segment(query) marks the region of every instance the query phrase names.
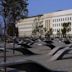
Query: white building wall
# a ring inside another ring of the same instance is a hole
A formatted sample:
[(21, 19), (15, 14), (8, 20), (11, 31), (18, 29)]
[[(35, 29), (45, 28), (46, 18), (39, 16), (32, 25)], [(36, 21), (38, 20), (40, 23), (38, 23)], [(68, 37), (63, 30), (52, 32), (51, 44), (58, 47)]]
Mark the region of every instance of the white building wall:
[(19, 30), (19, 36), (22, 37), (27, 36), (31, 36), (33, 27), (33, 22), (34, 18), (26, 18), (28, 19), (20, 20), (21, 21), (17, 23), (17, 26)]
[[(43, 26), (44, 29), (46, 27), (48, 31), (51, 27), (53, 30), (53, 34), (57, 34), (57, 30), (60, 30), (60, 32), (62, 28), (62, 24), (65, 22), (71, 22), (71, 32), (70, 30), (69, 34), (72, 34), (72, 9), (68, 9), (70, 10), (59, 11), (45, 14), (42, 14), (44, 15), (40, 17), (39, 23), (40, 25), (40, 21)], [(19, 29), (19, 35), (22, 36), (27, 35), (28, 36), (32, 34), (32, 30), (33, 30), (36, 23), (35, 24), (35, 19), (39, 18), (37, 16), (35, 17), (27, 18), (23, 20), (19, 20), (21, 21), (17, 23), (17, 25)], [(36, 22), (37, 22), (37, 21), (36, 20)]]
[(53, 34), (57, 34), (57, 30), (60, 30), (60, 32), (62, 28), (62, 24), (65, 22), (71, 22), (71, 31), (67, 34), (72, 34), (72, 9), (69, 10), (59, 11), (46, 14), (44, 14), (45, 20), (49, 20), (50, 17), (50, 28), (54, 29), (53, 30)]
[[(71, 30), (72, 28), (72, 15), (63, 15), (65, 16), (61, 16), (53, 17), (52, 19), (52, 23), (53, 33), (56, 34), (58, 29), (59, 30), (60, 30), (61, 33), (62, 25), (64, 23), (71, 22)], [(68, 33), (71, 34), (72, 34), (72, 30)]]

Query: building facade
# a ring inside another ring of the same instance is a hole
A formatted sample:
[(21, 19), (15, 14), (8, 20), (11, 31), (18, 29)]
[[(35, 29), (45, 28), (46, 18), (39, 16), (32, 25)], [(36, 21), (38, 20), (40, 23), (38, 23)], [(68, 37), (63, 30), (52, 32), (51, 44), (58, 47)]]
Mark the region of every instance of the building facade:
[(31, 18), (26, 18), (28, 19), (21, 20), (18, 22), (16, 26), (18, 27), (19, 35), (20, 37), (29, 36), (32, 34), (33, 24), (33, 20), (35, 19)]
[(42, 19), (43, 16), (42, 15), (38, 15), (38, 16), (31, 17), (20, 20), (16, 25), (17, 28), (18, 26), (19, 34), (20, 37), (28, 36), (32, 36), (32, 33), (33, 31), (36, 27), (37, 25), (38, 27), (43, 25), (43, 17)]
[[(17, 24), (17, 25), (19, 29), (19, 36), (22, 36), (27, 35), (28, 36), (32, 34), (32, 31), (37, 24), (41, 25), (39, 24), (43, 25), (43, 28), (46, 28), (48, 32), (50, 29), (51, 28), (52, 28), (53, 34), (54, 35), (56, 35), (58, 30), (59, 31), (60, 31), (61, 34), (62, 25), (63, 23), (67, 23), (70, 22), (71, 24), (71, 30), (68, 34), (72, 35), (72, 9), (68, 9), (70, 10), (66, 10), (54, 12), (41, 15), (40, 17), (38, 16), (36, 16), (24, 19), (25, 20), (20, 20)], [(39, 19), (38, 20), (38, 18), (39, 18)]]

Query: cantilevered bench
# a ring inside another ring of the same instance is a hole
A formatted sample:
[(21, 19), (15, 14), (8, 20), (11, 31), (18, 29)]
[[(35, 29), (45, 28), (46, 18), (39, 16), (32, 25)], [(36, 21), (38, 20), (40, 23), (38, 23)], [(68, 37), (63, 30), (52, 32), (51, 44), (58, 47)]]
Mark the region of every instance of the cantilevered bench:
[(24, 55), (37, 55), (26, 48), (8, 48), (11, 50), (15, 50), (20, 52)]
[(56, 47), (51, 50), (48, 55), (53, 55), (61, 49), (65, 48), (66, 47), (70, 47), (71, 49), (72, 45), (72, 44), (68, 44), (70, 45), (60, 46)]
[[(24, 72), (66, 72), (64, 71), (59, 71), (53, 70), (47, 67), (47, 68), (40, 64), (36, 62), (28, 60), (21, 60), (19, 61), (18, 60), (11, 62), (9, 61), (5, 63), (1, 63), (0, 66), (1, 67), (7, 66), (6, 67), (6, 68), (10, 68), (15, 69), (18, 71), (18, 70), (22, 70)], [(8, 72), (8, 71), (7, 70), (7, 72)]]
[(47, 54), (49, 55), (53, 55), (59, 50), (65, 48), (61, 46), (59, 46), (54, 48)]
[(51, 61), (59, 59), (65, 54), (69, 51), (70, 48), (68, 47), (61, 49), (56, 53), (54, 54), (50, 60)]
[(4, 51), (4, 47), (3, 49), (1, 46), (0, 51)]
[(31, 46), (27, 44), (22, 43), (18, 43), (18, 45), (20, 45), (26, 48), (31, 48)]

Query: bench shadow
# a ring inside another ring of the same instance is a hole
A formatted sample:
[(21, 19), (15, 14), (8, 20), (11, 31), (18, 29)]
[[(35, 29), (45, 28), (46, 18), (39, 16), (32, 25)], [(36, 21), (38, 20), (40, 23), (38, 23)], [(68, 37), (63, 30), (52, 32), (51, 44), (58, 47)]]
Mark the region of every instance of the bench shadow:
[(12, 68), (16, 68), (16, 69), (28, 72), (68, 72), (66, 71), (57, 71), (49, 69), (48, 69), (37, 63), (33, 62), (26, 62), (28, 63), (17, 64), (9, 66), (8, 67)]

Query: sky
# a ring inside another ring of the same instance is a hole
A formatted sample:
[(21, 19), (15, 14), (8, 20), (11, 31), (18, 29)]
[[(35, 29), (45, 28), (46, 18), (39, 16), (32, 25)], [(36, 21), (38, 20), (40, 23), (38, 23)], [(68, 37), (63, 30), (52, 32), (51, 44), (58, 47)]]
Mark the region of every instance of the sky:
[(29, 3), (28, 8), (29, 12), (29, 16), (33, 16), (46, 13), (58, 11), (56, 10), (63, 10), (72, 9), (72, 0), (29, 0), (28, 3)]
[(0, 14), (0, 26), (3, 27), (4, 27), (4, 21), (2, 16)]

